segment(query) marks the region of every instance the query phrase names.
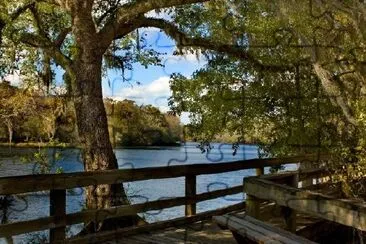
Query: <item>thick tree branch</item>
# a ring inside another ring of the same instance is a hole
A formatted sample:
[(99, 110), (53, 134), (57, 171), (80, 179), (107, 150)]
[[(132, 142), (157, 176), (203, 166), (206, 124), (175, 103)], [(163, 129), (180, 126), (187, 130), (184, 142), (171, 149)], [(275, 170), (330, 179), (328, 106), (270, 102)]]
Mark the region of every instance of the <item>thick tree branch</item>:
[(206, 2), (211, 0), (138, 0), (130, 4), (126, 4), (119, 8), (116, 15), (118, 17), (113, 17), (109, 19), (105, 25), (99, 33), (102, 39), (107, 40), (110, 42), (114, 39), (119, 36), (118, 33), (120, 28), (125, 28), (126, 23), (131, 23), (142, 15), (152, 10), (166, 8), (188, 4), (201, 3)]
[(72, 70), (72, 60), (71, 60), (61, 52), (59, 48), (53, 43), (51, 41), (44, 37), (37, 35), (29, 33), (24, 33), (20, 35), (20, 41), (25, 44), (36, 48), (40, 48), (43, 50), (51, 57), (55, 60), (57, 64), (64, 68), (66, 71), (71, 72)]
[(66, 38), (66, 37), (72, 30), (72, 28), (70, 27), (68, 28), (66, 28), (61, 31), (55, 40), (54, 43), (57, 48), (60, 48), (61, 47), (63, 43)]
[(203, 49), (211, 50), (227, 54), (231, 56), (245, 60), (249, 60), (252, 64), (260, 68), (275, 72), (288, 70), (293, 68), (296, 65), (292, 64), (286, 65), (287, 64), (280, 65), (268, 64), (264, 64), (261, 60), (250, 53), (246, 47), (241, 46), (237, 45), (225, 44), (210, 40), (202, 38), (196, 38), (190, 37), (180, 30), (177, 26), (170, 22), (162, 19), (150, 18), (142, 18), (140, 27), (153, 27), (158, 28), (162, 30), (169, 36), (176, 41), (178, 47), (195, 47)]
[(315, 72), (320, 80), (325, 91), (326, 91), (330, 98), (332, 102), (336, 103), (341, 109), (348, 122), (354, 125), (357, 125), (357, 122), (354, 116), (354, 114), (350, 106), (348, 105), (346, 97), (342, 88), (340, 88), (338, 84), (333, 80), (333, 76), (332, 75), (329, 71), (325, 69), (318, 63), (314, 63), (313, 66)]

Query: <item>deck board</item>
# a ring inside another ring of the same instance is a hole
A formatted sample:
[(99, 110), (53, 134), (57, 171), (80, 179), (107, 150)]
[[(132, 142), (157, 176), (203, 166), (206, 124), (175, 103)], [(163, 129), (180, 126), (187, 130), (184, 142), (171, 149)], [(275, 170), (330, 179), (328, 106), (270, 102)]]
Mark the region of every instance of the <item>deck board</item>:
[[(230, 230), (224, 230), (219, 228), (218, 225), (210, 221), (193, 223), (188, 226), (184, 226), (156, 231), (148, 233), (143, 233), (122, 238), (109, 243), (111, 244), (120, 243), (138, 244), (149, 243), (153, 244), (157, 243), (166, 244), (178, 243), (187, 244), (199, 244), (203, 243), (212, 244), (237, 244)], [(264, 221), (280, 228), (285, 228), (285, 223), (280, 212), (280, 208), (271, 203), (263, 203), (260, 210), (262, 218), (264, 218)], [(298, 222), (297, 230), (300, 230), (305, 227), (318, 222), (320, 220), (303, 214), (297, 214), (297, 224)], [(236, 212), (236, 216), (245, 215), (245, 212), (241, 211), (242, 212)]]
[(187, 226), (183, 226), (178, 228), (171, 228), (159, 231), (146, 234), (141, 234), (125, 237), (114, 241), (109, 244), (121, 243), (138, 244), (147, 243), (156, 244), (154, 243), (169, 244), (175, 243), (180, 244), (199, 244), (203, 243), (212, 244), (221, 244), (225, 243), (230, 244), (236, 244), (236, 242), (229, 230), (222, 230), (215, 224), (210, 221), (204, 221)]

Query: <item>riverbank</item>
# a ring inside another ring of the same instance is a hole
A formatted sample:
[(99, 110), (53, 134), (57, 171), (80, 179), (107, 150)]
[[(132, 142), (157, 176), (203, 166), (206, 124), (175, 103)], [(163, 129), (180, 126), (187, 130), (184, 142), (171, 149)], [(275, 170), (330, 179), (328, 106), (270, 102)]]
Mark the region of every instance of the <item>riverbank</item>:
[[(3, 142), (0, 142), (0, 147), (3, 148), (56, 148), (76, 148), (80, 149), (81, 145), (73, 143), (57, 143), (51, 142), (53, 143), (45, 142), (27, 142), (11, 143), (11, 144)], [(167, 143), (159, 145), (153, 144), (155, 145), (143, 145), (119, 146), (113, 147), (116, 149), (139, 149), (152, 148), (157, 147), (155, 148), (164, 147), (177, 147), (182, 145), (181, 143), (177, 142), (175, 143)]]
[(0, 147), (4, 148), (5, 147), (12, 148), (10, 147), (19, 148), (79, 148), (80, 146), (76, 144), (68, 143), (61, 143), (37, 142), (25, 142), (13, 143), (9, 144), (9, 143), (0, 142)]

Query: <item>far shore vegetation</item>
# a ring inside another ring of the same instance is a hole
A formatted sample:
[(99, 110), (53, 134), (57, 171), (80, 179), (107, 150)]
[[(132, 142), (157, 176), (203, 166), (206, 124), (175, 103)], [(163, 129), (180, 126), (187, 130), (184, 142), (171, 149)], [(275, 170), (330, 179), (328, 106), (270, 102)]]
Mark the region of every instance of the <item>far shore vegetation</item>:
[[(43, 94), (41, 90), (20, 88), (11, 85), (7, 82), (0, 82), (0, 108), (1, 112), (0, 135), (0, 146), (31, 147), (79, 147), (80, 145), (77, 134), (75, 112), (72, 105), (66, 99), (61, 96)], [(139, 146), (170, 146), (179, 145), (182, 138), (182, 127), (179, 117), (172, 114), (162, 112), (157, 108), (151, 105), (137, 105), (134, 101), (128, 100), (118, 101), (110, 99), (105, 99), (104, 102), (107, 114), (110, 139), (114, 147)]]

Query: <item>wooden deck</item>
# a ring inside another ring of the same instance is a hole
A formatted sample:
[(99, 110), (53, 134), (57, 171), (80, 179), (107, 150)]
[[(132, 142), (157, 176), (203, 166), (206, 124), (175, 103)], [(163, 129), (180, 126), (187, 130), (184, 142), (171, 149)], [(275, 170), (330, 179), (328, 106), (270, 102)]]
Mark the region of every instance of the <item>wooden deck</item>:
[[(226, 229), (227, 230), (220, 229), (217, 224), (209, 220), (206, 220), (183, 226), (158, 230), (147, 233), (141, 233), (122, 238), (109, 242), (110, 244), (121, 243), (141, 244), (145, 243), (160, 244), (168, 243), (170, 244), (175, 243), (194, 244), (198, 243), (219, 244), (235, 244), (237, 243), (230, 230)], [(310, 240), (315, 236), (321, 236), (322, 233), (317, 233), (324, 230), (323, 227), (324, 222), (322, 219), (301, 213), (296, 213), (296, 233)], [(285, 220), (283, 217), (283, 208), (269, 201), (260, 203), (260, 219), (263, 221), (281, 229), (286, 229), (287, 227)], [(308, 189), (316, 190), (321, 193), (336, 196), (340, 191), (337, 185), (330, 185), (325, 188), (320, 185), (314, 185)], [(245, 211), (235, 211), (231, 214), (246, 216)], [(326, 224), (327, 231), (331, 231), (329, 223)]]
[[(133, 244), (152, 243), (163, 243), (161, 244), (168, 243), (170, 244), (175, 243), (190, 243), (227, 244), (233, 244), (237, 243), (234, 238), (230, 230), (224, 230), (219, 228), (216, 224), (211, 221), (201, 221), (196, 223), (179, 227), (155, 231), (147, 233), (142, 233), (122, 238), (108, 243), (112, 244), (117, 243), (129, 243)], [(260, 212), (263, 219), (266, 219), (266, 222), (282, 229), (286, 229), (286, 224), (282, 216), (281, 208), (272, 203), (263, 203), (260, 209)], [(318, 223), (320, 219), (312, 217), (302, 214), (298, 214), (297, 219), (298, 226), (296, 231), (300, 231), (314, 224)], [(245, 215), (245, 212), (235, 212), (236, 215)]]
[[(316, 162), (320, 165), (326, 164), (330, 158), (326, 155), (316, 154), (311, 155), (303, 155), (280, 158), (274, 158), (254, 159), (212, 164), (198, 164), (148, 168), (128, 169), (60, 174), (40, 175), (34, 175), (0, 178), (0, 195), (13, 195), (31, 192), (50, 191), (50, 216), (29, 220), (10, 223), (0, 225), (0, 236), (11, 240), (13, 236), (36, 231), (49, 230), (50, 234), (49, 243), (105, 243), (114, 240), (110, 243), (227, 243), (236, 243), (229, 230), (221, 230), (215, 225), (209, 221), (213, 216), (226, 214), (235, 211), (249, 211), (247, 202), (242, 202), (223, 208), (196, 213), (196, 203), (243, 192), (243, 184), (226, 188), (197, 194), (196, 178), (201, 175), (206, 175), (250, 169), (255, 169), (258, 175), (262, 175), (265, 167), (293, 164), (300, 164), (304, 162)], [(66, 214), (66, 189), (78, 188), (93, 185), (122, 183), (135, 181), (185, 177), (185, 195), (180, 197), (150, 201), (131, 205), (122, 205), (101, 210), (93, 209)], [(174, 207), (185, 205), (185, 216), (164, 221), (119, 229), (66, 238), (66, 227), (75, 224), (94, 222), (101, 222), (107, 219), (134, 215), (152, 210), (157, 210)], [(288, 179), (298, 174), (298, 181), (319, 179), (330, 173), (320, 168), (293, 173), (284, 173), (273, 176), (276, 182), (287, 184)], [(283, 214), (267, 209), (273, 216), (266, 218), (282, 226), (284, 222), (281, 218)]]
[(151, 243), (162, 244), (166, 243), (168, 244), (177, 243), (194, 244), (198, 243), (219, 244), (236, 244), (236, 242), (229, 230), (221, 230), (217, 225), (210, 221), (205, 221), (192, 224), (188, 226), (183, 226), (179, 228), (171, 228), (160, 231), (142, 234), (134, 235), (114, 241), (108, 243), (125, 243), (134, 244)]

